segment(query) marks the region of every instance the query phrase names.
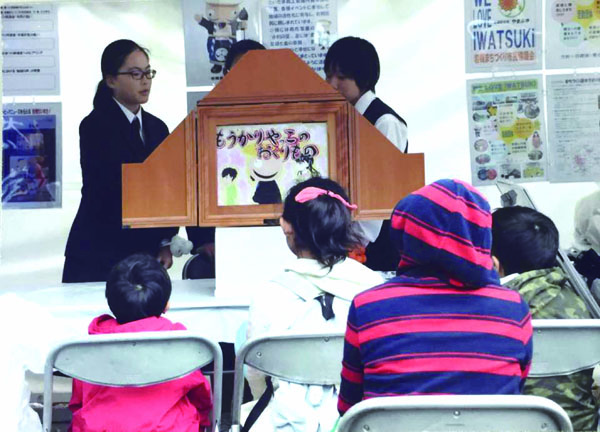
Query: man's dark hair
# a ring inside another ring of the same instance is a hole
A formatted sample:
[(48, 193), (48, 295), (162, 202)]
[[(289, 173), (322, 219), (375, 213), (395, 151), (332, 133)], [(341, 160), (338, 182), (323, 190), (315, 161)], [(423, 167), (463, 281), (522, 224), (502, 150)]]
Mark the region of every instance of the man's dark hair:
[(229, 176), (232, 178), (233, 181), (237, 176), (237, 170), (233, 168), (229, 167), (227, 167), (223, 169), (222, 174), (221, 173), (222, 178), (226, 178), (224, 177)]
[(105, 293), (109, 307), (120, 325), (152, 316), (159, 317), (164, 312), (170, 297), (172, 287), (169, 275), (156, 258), (146, 254), (135, 254), (119, 262), (111, 271), (108, 277)]
[(229, 50), (226, 57), (224, 67), (224, 72), (225, 74), (229, 72), (233, 66), (234, 62), (237, 58), (242, 56), (249, 51), (254, 50), (266, 50), (265, 46), (258, 42), (250, 39), (244, 39), (233, 44)]
[(522, 273), (533, 270), (550, 268), (555, 266), (559, 245), (559, 233), (551, 219), (538, 211), (525, 207), (516, 206), (497, 209), (492, 216), (492, 254), (497, 257), (506, 275), (516, 273)]
[(340, 39), (333, 43), (329, 49), (325, 59), (324, 68), (326, 75), (330, 75), (336, 72), (346, 77), (354, 79), (360, 91), (363, 93), (369, 90), (375, 92), (375, 86), (379, 79), (380, 75), (380, 64), (378, 55), (374, 46), (366, 40), (356, 37), (349, 36)]

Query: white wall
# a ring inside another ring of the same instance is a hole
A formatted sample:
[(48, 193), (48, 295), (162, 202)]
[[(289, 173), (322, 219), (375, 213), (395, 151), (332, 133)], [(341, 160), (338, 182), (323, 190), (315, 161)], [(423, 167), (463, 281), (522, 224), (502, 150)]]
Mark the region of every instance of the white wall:
[[(100, 78), (99, 66), (102, 49), (111, 41), (120, 38), (131, 38), (151, 49), (151, 64), (159, 72), (154, 82), (150, 101), (145, 108), (160, 117), (173, 129), (186, 114), (186, 103), (182, 19), (179, 0), (130, 1), (112, 2), (97, 0), (93, 2), (59, 2), (59, 26), (63, 123), (63, 170), (64, 188), (62, 209), (36, 210), (5, 210), (2, 215), (1, 238), (0, 287), (55, 283), (60, 281), (66, 238), (79, 203), (81, 182), (78, 143), (78, 124), (90, 110), (95, 86)], [(364, 37), (374, 43), (381, 57), (382, 71), (377, 93), (406, 119), (409, 125), (410, 151), (425, 153), (427, 182), (449, 177), (470, 181), (463, 31), (463, 2), (456, 0), (338, 0), (340, 5), (339, 34)], [(554, 219), (561, 234), (563, 246), (569, 246), (572, 240), (574, 204), (579, 197), (596, 189), (596, 185), (589, 183), (565, 184), (537, 183), (526, 185), (539, 208)], [(499, 197), (495, 189), (488, 187), (483, 189), (494, 207), (498, 205)], [(178, 279), (183, 258), (170, 275)]]

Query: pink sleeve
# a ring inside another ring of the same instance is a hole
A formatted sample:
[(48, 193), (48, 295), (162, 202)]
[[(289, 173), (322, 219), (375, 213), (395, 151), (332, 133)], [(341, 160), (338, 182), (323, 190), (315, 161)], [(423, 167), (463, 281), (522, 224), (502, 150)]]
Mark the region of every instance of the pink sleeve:
[(189, 400), (197, 409), (200, 415), (200, 425), (206, 427), (211, 426), (210, 419), (210, 415), (213, 404), (212, 399), (212, 395), (209, 382), (204, 376), (201, 371), (197, 371), (186, 377), (189, 381), (189, 385), (191, 388), (187, 395)]
[(73, 379), (72, 388), (72, 395), (68, 406), (71, 412), (74, 413), (82, 407), (82, 382), (76, 379)]

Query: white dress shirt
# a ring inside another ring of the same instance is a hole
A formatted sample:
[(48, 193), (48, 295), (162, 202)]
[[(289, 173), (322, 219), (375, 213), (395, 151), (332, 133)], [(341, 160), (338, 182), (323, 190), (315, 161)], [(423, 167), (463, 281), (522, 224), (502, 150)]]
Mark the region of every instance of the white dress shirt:
[(136, 114), (131, 111), (126, 107), (120, 103), (117, 99), (113, 97), (113, 98), (118, 105), (126, 116), (129, 122), (132, 123), (136, 116), (139, 120), (140, 126), (140, 135), (142, 142), (146, 143), (145, 142), (143, 134), (142, 109), (141, 106)]

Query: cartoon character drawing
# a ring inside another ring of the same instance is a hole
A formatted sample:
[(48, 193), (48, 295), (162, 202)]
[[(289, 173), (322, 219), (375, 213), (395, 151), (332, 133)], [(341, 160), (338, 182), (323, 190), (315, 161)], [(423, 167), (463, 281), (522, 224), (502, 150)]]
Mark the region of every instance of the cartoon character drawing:
[(304, 152), (294, 161), (300, 165), (296, 173), (296, 181), (301, 182), (309, 179), (309, 178), (321, 176), (319, 172), (314, 166), (315, 161), (314, 160), (315, 153), (311, 147), (306, 147)]
[(223, 169), (221, 174), (223, 187), (222, 190), (224, 194), (224, 205), (238, 205), (238, 191), (237, 186), (234, 182), (237, 176), (237, 170), (231, 167), (227, 167)]
[(281, 170), (283, 165), (283, 162), (281, 158), (276, 158), (264, 159), (260, 158), (254, 160), (251, 170), (251, 180), (257, 179), (258, 183), (254, 194), (252, 198), (255, 203), (262, 204), (268, 204), (281, 203), (282, 201), (281, 192), (275, 179)]
[(207, 49), (210, 62), (213, 65), (210, 71), (214, 74), (218, 74), (222, 73), (226, 57), (231, 47), (237, 40), (236, 35), (238, 30), (246, 30), (248, 18), (248, 14), (245, 8), (240, 8), (243, 0), (207, 0), (206, 5), (205, 16), (197, 14), (194, 17), (198, 24), (206, 29), (208, 33), (207, 44)]

